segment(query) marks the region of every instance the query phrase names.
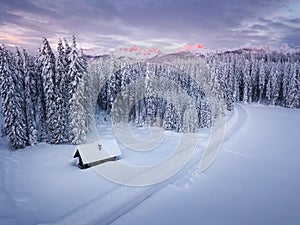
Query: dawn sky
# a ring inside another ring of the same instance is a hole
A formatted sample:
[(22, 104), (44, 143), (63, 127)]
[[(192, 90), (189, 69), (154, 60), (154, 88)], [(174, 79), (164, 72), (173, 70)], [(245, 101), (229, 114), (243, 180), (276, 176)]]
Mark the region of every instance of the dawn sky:
[(277, 47), (286, 42), (296, 48), (300, 48), (300, 1), (296, 0), (68, 0), (0, 0), (0, 43), (10, 46), (21, 46), (26, 48), (35, 49), (40, 45), (42, 36), (46, 36), (52, 44), (56, 44), (58, 39), (65, 37), (70, 40), (73, 33), (76, 37), (81, 47), (86, 48), (96, 48), (111, 49), (122, 46), (139, 45), (159, 48), (163, 50), (173, 50), (187, 44), (201, 43), (208, 48), (224, 50), (248, 46), (268, 46)]

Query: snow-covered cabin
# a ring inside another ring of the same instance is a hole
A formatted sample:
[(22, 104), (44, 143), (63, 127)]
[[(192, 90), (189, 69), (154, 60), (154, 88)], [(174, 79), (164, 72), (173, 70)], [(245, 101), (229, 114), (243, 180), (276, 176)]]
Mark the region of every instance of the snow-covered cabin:
[(110, 161), (114, 161), (120, 159), (121, 155), (121, 152), (115, 139), (111, 139), (113, 140), (101, 140), (99, 143), (98, 141), (93, 143), (83, 144), (78, 147), (74, 154), (73, 158), (79, 158), (78, 161), (78, 166), (82, 169), (88, 168), (94, 166)]

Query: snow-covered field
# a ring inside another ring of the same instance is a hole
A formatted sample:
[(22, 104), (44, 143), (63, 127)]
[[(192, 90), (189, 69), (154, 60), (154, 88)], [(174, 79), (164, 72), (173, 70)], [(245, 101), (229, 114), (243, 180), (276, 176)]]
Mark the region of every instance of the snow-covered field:
[(251, 225), (280, 224), (300, 224), (300, 196), (299, 192), (300, 188), (300, 111), (274, 107), (267, 107), (258, 105), (246, 106), (246, 116), (240, 129), (223, 143), (222, 149), (215, 163), (204, 173), (198, 176), (191, 177), (185, 188), (179, 187), (175, 184), (170, 184), (113, 223), (114, 225), (121, 224), (140, 224), (145, 221), (149, 224), (203, 224), (207, 225), (214, 224), (230, 225), (247, 224)]
[[(75, 147), (67, 145), (52, 146), (47, 144), (42, 144), (17, 151), (9, 151), (7, 139), (2, 138), (0, 145), (0, 224), (84, 224), (222, 224), (263, 224), (300, 224), (300, 196), (299, 192), (300, 188), (300, 111), (278, 107), (270, 107), (259, 105), (244, 106), (238, 105), (233, 115), (228, 116), (227, 129), (224, 141), (220, 153), (214, 163), (203, 174), (198, 171), (199, 162), (203, 151), (203, 147), (208, 140), (208, 131), (201, 132), (201, 142), (194, 156), (183, 170), (167, 181), (155, 185), (139, 188), (129, 187), (115, 184), (101, 177), (92, 169), (82, 170), (78, 169), (72, 157)], [(130, 164), (146, 165), (152, 164), (157, 160), (163, 160), (172, 153), (172, 146), (177, 144), (177, 134), (168, 132), (168, 140), (155, 151), (151, 152), (148, 158), (141, 154), (134, 154), (123, 146), (121, 149), (123, 153), (123, 160)], [(111, 128), (103, 125), (100, 130), (101, 138), (111, 138), (113, 134)], [(133, 131), (142, 138), (147, 136), (147, 129), (139, 129)]]

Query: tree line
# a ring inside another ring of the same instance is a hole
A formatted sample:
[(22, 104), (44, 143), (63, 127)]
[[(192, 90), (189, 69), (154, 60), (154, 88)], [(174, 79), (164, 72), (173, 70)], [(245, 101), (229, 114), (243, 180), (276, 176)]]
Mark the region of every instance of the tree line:
[[(75, 144), (83, 142), (83, 135), (80, 133), (85, 132), (84, 126), (78, 129), (78, 114), (83, 112), (82, 100), (78, 95), (77, 89), (80, 88), (80, 84), (83, 79), (86, 72), (87, 64), (86, 60), (81, 50), (77, 48), (76, 40), (74, 36), (71, 47), (66, 40), (59, 40), (57, 48), (57, 56), (55, 56), (47, 39), (43, 38), (42, 44), (36, 56), (32, 56), (25, 50), (20, 50), (16, 48), (15, 52), (10, 51), (4, 46), (0, 46), (0, 91), (2, 103), (2, 112), (4, 119), (4, 125), (2, 129), (2, 135), (8, 135), (12, 146), (15, 150), (30, 145), (34, 145), (38, 142), (46, 142), (54, 144), (63, 143), (71, 143)], [(77, 114), (75, 109), (79, 109)]]
[(291, 53), (260, 51), (241, 51), (228, 52), (220, 54), (215, 54), (208, 57), (208, 62), (211, 72), (217, 78), (227, 105), (227, 110), (232, 110), (235, 102), (251, 103), (256, 102), (268, 105), (276, 105), (291, 108), (300, 108), (300, 52)]
[(74, 36), (71, 46), (65, 39), (58, 41), (56, 56), (45, 37), (35, 57), (18, 48), (13, 52), (0, 45), (0, 90), (4, 123), (2, 130), (2, 135), (8, 135), (13, 148), (17, 149), (40, 142), (47, 142), (52, 144), (65, 143), (79, 144), (85, 141), (87, 134), (92, 128), (94, 115), (103, 112), (113, 117), (113, 122), (131, 122), (137, 126), (157, 126), (180, 132), (197, 132), (198, 128), (209, 127), (213, 126), (216, 119), (225, 114), (225, 110), (233, 110), (235, 102), (251, 103), (256, 102), (269, 105), (277, 105), (292, 108), (300, 108), (300, 54), (262, 51), (251, 51), (241, 50), (229, 52), (211, 54), (207, 56), (172, 59), (171, 63), (166, 59), (154, 59), (140, 60), (127, 57), (117, 57), (113, 54), (97, 57), (86, 57), (78, 47)]

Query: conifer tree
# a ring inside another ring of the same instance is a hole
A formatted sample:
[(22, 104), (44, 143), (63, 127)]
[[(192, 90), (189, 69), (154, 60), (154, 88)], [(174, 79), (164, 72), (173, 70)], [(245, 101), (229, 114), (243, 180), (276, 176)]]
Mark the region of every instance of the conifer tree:
[(277, 63), (278, 64), (273, 64), (271, 71), (271, 80), (272, 98), (272, 103), (270, 104), (275, 105), (278, 101), (280, 93), (280, 77), (279, 64)]
[(245, 62), (245, 64), (243, 72), (243, 85), (244, 83), (243, 90), (243, 102), (246, 103), (249, 101), (249, 95), (253, 93), (249, 93), (249, 88), (251, 85), (251, 80), (250, 67), (251, 65), (248, 59), (246, 59)]
[(70, 119), (70, 123), (71, 143), (74, 144), (80, 144), (85, 140), (86, 136), (86, 130), (85, 111), (84, 107), (85, 103), (85, 99), (86, 97), (84, 93), (84, 78), (86, 71), (86, 65), (81, 57), (82, 57), (78, 51), (76, 44), (76, 40), (73, 35), (73, 42), (72, 49), (69, 55), (69, 61), (70, 63), (68, 73), (69, 81), (69, 94), (70, 98), (69, 103), (70, 108), (69, 115)]
[(40, 60), (42, 68), (41, 74), (43, 89), (45, 97), (46, 114), (47, 136), (47, 141), (51, 143), (59, 143), (57, 134), (60, 133), (59, 121), (60, 117), (58, 114), (57, 105), (57, 95), (55, 87), (56, 82), (55, 57), (49, 44), (48, 40), (45, 37), (43, 40), (43, 47), (41, 51)]
[(38, 139), (37, 135), (38, 135), (37, 129), (36, 118), (36, 109), (35, 105), (37, 104), (37, 92), (36, 79), (35, 68), (34, 59), (28, 55), (24, 48), (23, 52), (24, 62), (24, 71), (25, 81), (24, 85), (25, 105), (25, 112), (27, 125), (28, 143), (29, 145), (33, 145), (37, 144)]
[(260, 61), (259, 74), (259, 102), (261, 102), (264, 96), (265, 90), (265, 80), (266, 76), (265, 71), (265, 66), (263, 61)]
[(18, 69), (19, 61), (14, 59), (13, 55), (7, 50), (3, 47), (0, 47), (0, 88), (2, 100), (2, 107), (4, 116), (4, 120), (6, 132), (10, 139), (11, 144), (14, 149), (24, 148), (27, 144), (27, 138), (26, 121), (24, 113), (24, 99), (22, 87), (24, 81), (20, 71)]
[(294, 63), (291, 68), (291, 79), (289, 83), (288, 91), (288, 95), (287, 106), (291, 108), (298, 108), (300, 105), (300, 86), (299, 67), (297, 63)]
[(37, 124), (38, 136), (38, 141), (40, 142), (44, 142), (48, 141), (47, 127), (46, 120), (46, 113), (47, 111), (46, 106), (46, 102), (42, 76), (43, 64), (43, 60), (42, 51), (39, 47), (35, 61), (36, 82), (37, 84), (37, 105), (36, 110), (38, 115), (38, 119), (39, 123)]
[(282, 88), (282, 94), (283, 102), (283, 106), (287, 107), (288, 97), (289, 84), (290, 80), (291, 63), (289, 62), (285, 62), (284, 67), (283, 77)]
[(55, 138), (59, 144), (60, 143), (67, 142), (68, 140), (68, 134), (67, 130), (68, 126), (68, 114), (67, 105), (68, 107), (67, 100), (67, 91), (66, 80), (68, 71), (67, 56), (62, 42), (61, 39), (59, 39), (57, 51), (58, 53), (56, 61), (55, 85), (56, 95), (57, 113), (59, 117), (58, 120), (58, 124), (59, 128), (55, 134)]

